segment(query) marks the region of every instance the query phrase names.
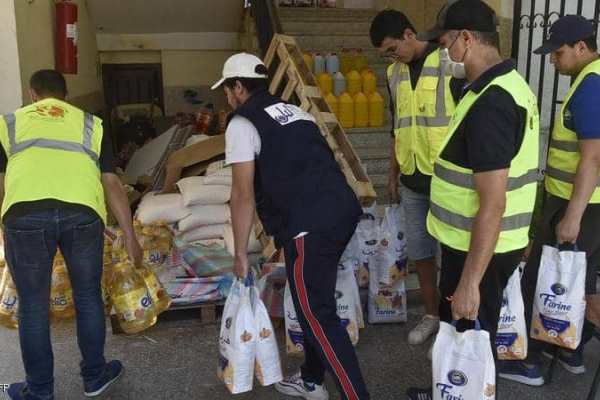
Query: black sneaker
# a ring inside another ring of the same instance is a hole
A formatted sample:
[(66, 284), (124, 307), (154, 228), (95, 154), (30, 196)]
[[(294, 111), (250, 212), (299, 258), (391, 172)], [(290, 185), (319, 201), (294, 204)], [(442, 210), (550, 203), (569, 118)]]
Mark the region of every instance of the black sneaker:
[[(577, 375), (585, 374), (586, 370), (583, 361), (583, 356), (582, 352), (570, 351), (560, 349), (558, 352), (558, 364), (566, 370), (571, 373)], [(543, 351), (542, 354), (547, 358), (552, 359), (553, 355), (550, 351)]]
[(84, 383), (84, 395), (87, 397), (95, 397), (99, 396), (107, 391), (109, 387), (113, 384), (122, 376), (124, 372), (124, 368), (121, 362), (116, 360), (113, 360), (106, 364), (105, 369), (103, 374), (96, 382), (92, 383)]
[[(16, 383), (10, 384), (7, 390), (7, 394), (11, 400), (40, 400), (43, 398), (33, 395), (29, 390), (25, 382)], [(54, 396), (48, 397), (46, 395), (45, 399), (52, 400), (54, 399)]]
[(411, 387), (407, 391), (407, 395), (409, 400), (432, 400), (432, 388), (424, 389)]

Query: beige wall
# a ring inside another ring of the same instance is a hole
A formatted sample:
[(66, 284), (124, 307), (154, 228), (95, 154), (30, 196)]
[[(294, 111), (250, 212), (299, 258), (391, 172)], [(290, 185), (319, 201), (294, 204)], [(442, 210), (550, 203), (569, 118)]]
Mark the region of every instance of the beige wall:
[(5, 114), (13, 111), (21, 106), (22, 102), (22, 92), (16, 29), (15, 13), (13, 0), (0, 0), (1, 7), (0, 10), (0, 49), (3, 49), (0, 53), (0, 82), (2, 82), (2, 90), (0, 90), (0, 114)]
[[(22, 89), (24, 101), (29, 102), (27, 88), (30, 75), (37, 70), (45, 68), (55, 68), (55, 43), (54, 39), (55, 23), (55, 9), (53, 0), (37, 0), (33, 2), (15, 0), (15, 10), (22, 83)], [(96, 111), (102, 108), (101, 82), (98, 69), (98, 55), (94, 28), (90, 20), (85, 0), (75, 0), (78, 6), (78, 73), (74, 75), (66, 75), (70, 102), (91, 111)]]

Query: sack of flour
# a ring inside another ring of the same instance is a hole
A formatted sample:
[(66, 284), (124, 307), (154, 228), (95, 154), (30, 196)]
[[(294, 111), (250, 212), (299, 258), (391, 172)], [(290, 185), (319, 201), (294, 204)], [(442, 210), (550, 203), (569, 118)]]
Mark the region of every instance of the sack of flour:
[(433, 347), (432, 358), (433, 400), (459, 399), (470, 400), (494, 400), (496, 391), (495, 382), (495, 366), (488, 332), (481, 330), (478, 321), (475, 329), (458, 332), (454, 326), (442, 321)]
[(338, 270), (335, 295), (337, 306), (337, 314), (340, 319), (342, 324), (346, 329), (353, 345), (357, 345), (359, 338), (359, 324), (357, 313), (357, 305), (361, 300), (356, 298), (357, 290), (357, 285), (351, 263), (339, 263)]
[(281, 365), (277, 343), (274, 330), (266, 308), (260, 297), (260, 293), (256, 287), (253, 287), (251, 292), (252, 304), (256, 326), (257, 335), (256, 348), (255, 375), (262, 386), (267, 386), (279, 382), (283, 379)]
[(570, 349), (577, 349), (581, 339), (586, 310), (585, 289), (585, 281), (587, 264), (585, 253), (576, 251), (562, 251), (552, 246), (544, 246), (542, 254), (534, 300), (531, 330), (531, 337), (535, 339)]
[(496, 340), (497, 355), (499, 360), (522, 360), (526, 358), (528, 341), (524, 310), (524, 304), (521, 289), (521, 279), (522, 273), (525, 263), (521, 263), (515, 270), (504, 290)]
[(253, 383), (257, 341), (257, 333), (256, 324), (250, 301), (250, 292), (251, 288), (243, 284), (241, 280), (236, 280), (233, 285), (224, 307), (219, 340), (219, 350), (220, 354), (217, 374), (232, 394), (242, 393), (252, 390)]
[(288, 281), (286, 285), (284, 293), (284, 303), (286, 343), (286, 350), (287, 354), (302, 354), (304, 349), (304, 335), (297, 317)]

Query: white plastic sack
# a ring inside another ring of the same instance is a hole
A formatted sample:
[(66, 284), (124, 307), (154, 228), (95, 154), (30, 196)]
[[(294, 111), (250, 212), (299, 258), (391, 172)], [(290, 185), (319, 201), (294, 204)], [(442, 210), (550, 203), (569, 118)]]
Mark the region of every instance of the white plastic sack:
[(208, 176), (204, 177), (204, 184), (207, 185), (217, 185), (232, 186), (233, 181), (232, 179), (232, 175), (211, 175), (213, 176)]
[(217, 161), (212, 163), (207, 167), (206, 176), (231, 176), (232, 174), (232, 168), (227, 166), (224, 160), (220, 160), (222, 161)]
[(521, 281), (522, 271), (525, 265), (524, 261), (515, 270), (508, 282), (503, 294), (503, 299), (496, 338), (497, 357), (501, 360), (522, 360), (526, 358), (528, 346), (527, 332), (524, 311), (524, 304), (521, 289)]
[(225, 204), (230, 200), (231, 190), (231, 186), (219, 185), (204, 185), (204, 177), (195, 176), (193, 177), (183, 178), (176, 183), (182, 196), (184, 206), (199, 205), (204, 205)]
[(220, 356), (217, 374), (232, 394), (242, 393), (252, 390), (253, 384), (257, 337), (256, 323), (250, 302), (250, 288), (244, 286), (241, 281), (236, 280), (233, 285), (224, 307), (220, 333), (219, 344)]
[(374, 264), (374, 258), (377, 252), (379, 233), (379, 226), (375, 219), (364, 219), (359, 224), (356, 233), (358, 241), (358, 258), (359, 264), (357, 276), (359, 287), (364, 288), (368, 287), (369, 283), (369, 270)]
[[(233, 231), (232, 225), (226, 224), (224, 227), (224, 238), (227, 250), (233, 257), (235, 254), (235, 247)], [(248, 254), (257, 253), (262, 252), (262, 246), (256, 237), (255, 231), (253, 228), (250, 233), (249, 241), (248, 246)]]
[(211, 239), (216, 239), (223, 238), (224, 234), (224, 223), (219, 225), (209, 225), (196, 228), (182, 234), (180, 237), (184, 242), (190, 243), (195, 241)]
[(221, 204), (219, 205), (198, 205), (189, 207), (190, 215), (180, 220), (178, 224), (178, 228), (180, 232), (185, 232), (206, 225), (225, 224), (231, 218), (231, 214), (229, 206), (225, 204)]
[(279, 382), (283, 379), (278, 347), (274, 330), (266, 308), (260, 297), (259, 289), (254, 286), (252, 302), (257, 332), (258, 332), (256, 351), (255, 374), (261, 385), (266, 386)]
[(406, 244), (403, 234), (399, 228), (400, 220), (400, 206), (387, 207), (379, 231), (379, 240), (377, 250), (370, 267), (369, 276), (368, 311), (368, 321), (373, 324), (380, 323), (398, 323), (407, 321), (407, 307), (405, 283), (407, 261)]
[(339, 263), (338, 270), (335, 295), (337, 306), (337, 314), (340, 319), (342, 324), (346, 329), (353, 345), (357, 345), (359, 338), (359, 323), (357, 315), (357, 304), (360, 304), (360, 299), (355, 296), (358, 292), (357, 288), (357, 284), (351, 263)]
[(136, 217), (143, 225), (149, 225), (158, 222), (174, 223), (186, 217), (191, 213), (189, 209), (183, 205), (182, 195), (178, 194), (157, 194), (154, 192), (149, 192), (142, 200), (139, 205), (137, 210)]
[(576, 349), (581, 341), (586, 306), (585, 293), (585, 281), (587, 264), (585, 252), (567, 251), (559, 251), (556, 247), (544, 246), (543, 248), (534, 301), (531, 331), (532, 338), (570, 349)]
[(287, 354), (301, 354), (304, 350), (304, 335), (298, 319), (292, 298), (290, 289), (289, 282), (286, 285), (284, 292), (284, 305), (285, 321), (286, 343), (286, 350)]
[(494, 400), (496, 391), (495, 382), (495, 366), (488, 332), (481, 330), (469, 330), (459, 333), (454, 326), (441, 321), (439, 332), (434, 343), (432, 355), (433, 400), (459, 399), (470, 400)]

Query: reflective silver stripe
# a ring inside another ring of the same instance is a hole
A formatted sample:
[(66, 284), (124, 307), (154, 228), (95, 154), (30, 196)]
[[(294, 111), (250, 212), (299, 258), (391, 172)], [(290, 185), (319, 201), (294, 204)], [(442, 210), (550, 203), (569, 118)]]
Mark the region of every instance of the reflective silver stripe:
[[(437, 70), (438, 82), (436, 97), (436, 116), (439, 118), (446, 117), (446, 106), (445, 102), (446, 94), (446, 85), (445, 74), (446, 66), (445, 62), (441, 62), (440, 66)], [(444, 126), (448, 125), (449, 121), (449, 117), (447, 122)]]
[(395, 129), (403, 128), (411, 127), (413, 118), (411, 117), (405, 117), (403, 118), (397, 119)]
[(83, 142), (83, 147), (91, 151), (92, 147), (92, 139), (94, 124), (93, 115), (89, 113), (85, 112), (84, 115), (84, 119)]
[[(435, 176), (450, 184), (467, 189), (475, 190), (474, 178), (472, 174), (469, 174), (451, 170), (435, 162), (434, 169)], [(529, 184), (537, 182), (539, 176), (537, 168), (535, 169), (531, 169), (524, 174), (518, 177), (508, 177), (507, 191), (511, 191), (519, 189)]]
[[(446, 224), (458, 229), (471, 232), (475, 217), (466, 217), (447, 210), (431, 202), (430, 205), (430, 210), (433, 216)], [(519, 229), (529, 227), (532, 219), (532, 213), (523, 213), (502, 218), (501, 223), (501, 231), (506, 231)]]
[(394, 104), (396, 103), (397, 89), (397, 85), (399, 81), (400, 76), (399, 72), (401, 65), (398, 61), (397, 63), (395, 63), (393, 68), (391, 77), (389, 79), (390, 93)]
[(83, 153), (89, 155), (94, 162), (98, 163), (98, 156), (90, 150), (85, 148), (82, 144), (71, 142), (39, 138), (37, 139), (27, 140), (19, 143), (10, 148), (13, 155), (32, 147), (38, 147)]
[(421, 72), (420, 77), (439, 77), (440, 75), (440, 69), (436, 67), (423, 67), (422, 71)]
[[(574, 184), (576, 175), (573, 173), (566, 172), (555, 168), (548, 165), (546, 168), (546, 174), (547, 176), (565, 183)], [(596, 188), (600, 188), (600, 177), (596, 184)]]
[[(16, 119), (14, 114), (12, 113), (11, 113), (4, 116), (5, 122), (6, 120), (8, 135), (9, 143), (11, 148), (15, 145), (16, 139)], [(11, 149), (11, 154), (12, 154), (12, 150)]]
[(550, 143), (550, 147), (553, 148), (564, 151), (569, 152), (579, 152), (579, 147), (577, 142), (575, 141), (561, 141), (552, 139)]
[(442, 116), (431, 117), (417, 116), (416, 119), (416, 125), (424, 127), (447, 127), (450, 121), (450, 117)]

